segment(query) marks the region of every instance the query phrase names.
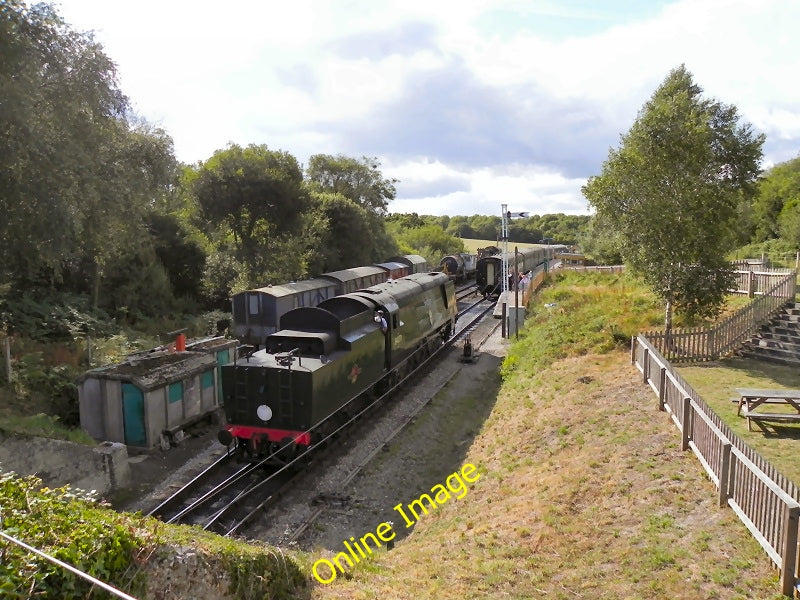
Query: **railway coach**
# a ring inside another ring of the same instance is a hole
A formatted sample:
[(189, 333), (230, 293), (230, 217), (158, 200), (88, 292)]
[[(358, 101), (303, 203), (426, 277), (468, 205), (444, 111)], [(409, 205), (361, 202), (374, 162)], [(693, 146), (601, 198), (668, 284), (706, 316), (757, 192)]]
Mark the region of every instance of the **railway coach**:
[(478, 292), (487, 297), (498, 296), (503, 290), (502, 278), (502, 267), (504, 256), (507, 260), (509, 273), (531, 271), (553, 259), (556, 252), (564, 251), (565, 245), (548, 245), (546, 246), (536, 246), (521, 250), (517, 253), (498, 254), (482, 257), (477, 260), (476, 271), (476, 284)]
[(263, 346), (268, 335), (278, 330), (281, 316), (291, 310), (301, 307), (313, 307), (328, 299), (344, 293), (348, 293), (386, 281), (389, 276), (389, 269), (377, 266), (366, 266), (326, 273), (316, 278), (279, 285), (272, 285), (235, 294), (232, 299), (233, 335), (243, 343), (259, 348)]
[(240, 292), (232, 296), (232, 335), (243, 343), (257, 348), (262, 347), (267, 336), (279, 329), (281, 316), (294, 308), (315, 306), (324, 300), (383, 282), (390, 278), (399, 278), (419, 270), (426, 265), (425, 259), (417, 255), (408, 255), (401, 257), (395, 257), (384, 263), (325, 273), (312, 279), (266, 286)]

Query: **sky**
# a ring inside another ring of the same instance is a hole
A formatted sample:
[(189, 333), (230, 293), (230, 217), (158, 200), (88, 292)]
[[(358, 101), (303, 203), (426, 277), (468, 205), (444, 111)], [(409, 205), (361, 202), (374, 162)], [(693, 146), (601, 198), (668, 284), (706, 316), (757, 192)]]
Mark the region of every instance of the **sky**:
[(800, 2), (793, 0), (413, 0), (390, 2), (379, 0), (213, 0), (55, 0), (56, 10), (75, 30), (92, 33), (118, 67), (119, 85), (141, 117), (166, 131), (173, 138), (176, 157), (187, 164), (205, 160), (230, 144), (260, 144), (292, 154), (303, 166), (315, 154), (377, 157), (383, 176), (399, 180), (389, 212), (434, 215), (499, 215), (504, 204), (514, 212), (584, 214), (593, 212), (579, 190), (589, 176), (599, 175), (610, 148), (617, 148), (640, 110), (671, 71), (683, 63), (708, 97), (736, 106), (742, 119), (765, 136), (763, 167), (800, 156), (800, 34)]

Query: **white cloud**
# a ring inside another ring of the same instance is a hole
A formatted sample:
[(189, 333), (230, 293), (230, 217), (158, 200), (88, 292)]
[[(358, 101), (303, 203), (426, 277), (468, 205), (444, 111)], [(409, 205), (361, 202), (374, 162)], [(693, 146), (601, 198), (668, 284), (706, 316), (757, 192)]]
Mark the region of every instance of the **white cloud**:
[(109, 56), (119, 64), (121, 86), (139, 112), (173, 136), (178, 157), (188, 162), (205, 159), (231, 141), (242, 144), (260, 143), (292, 153), (303, 163), (315, 152), (379, 156), (386, 174), (401, 179), (391, 210), (438, 214), (496, 214), (505, 198), (519, 199), (531, 212), (586, 212), (586, 203), (579, 191), (587, 176), (598, 173), (610, 146), (614, 146), (671, 68), (684, 63), (708, 95), (738, 107), (741, 115), (766, 135), (766, 165), (796, 156), (800, 137), (800, 93), (793, 79), (800, 66), (800, 39), (795, 30), (800, 18), (800, 3), (795, 0), (697, 0), (626, 2), (531, 0), (410, 0), (400, 4), (358, 0), (301, 0), (283, 4), (245, 0), (224, 5), (206, 0), (142, 0), (135, 4), (90, 0), (62, 0), (60, 13), (79, 30), (95, 29)]

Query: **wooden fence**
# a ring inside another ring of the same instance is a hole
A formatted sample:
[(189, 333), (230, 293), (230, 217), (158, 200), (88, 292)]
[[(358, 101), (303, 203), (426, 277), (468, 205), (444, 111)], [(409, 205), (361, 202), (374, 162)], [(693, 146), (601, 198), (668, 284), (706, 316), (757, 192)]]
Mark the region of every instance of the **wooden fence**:
[(643, 334), (632, 339), (631, 360), (642, 373), (643, 381), (651, 387), (658, 397), (658, 408), (667, 412), (681, 433), (683, 449), (693, 451), (719, 492), (718, 497), (720, 506), (729, 505), (780, 570), (781, 592), (788, 596), (793, 595), (798, 577), (798, 519), (800, 515), (800, 492), (795, 484), (783, 475), (738, 437), (675, 370), (654, 345)]
[(771, 273), (762, 273), (763, 281), (767, 282), (767, 275), (773, 284), (768, 288), (761, 283), (763, 290), (748, 306), (728, 317), (712, 328), (683, 328), (673, 329), (668, 336), (664, 331), (654, 331), (642, 333), (666, 360), (674, 362), (697, 362), (715, 360), (737, 348), (746, 339), (753, 336), (761, 326), (788, 304), (794, 302), (796, 291), (796, 272), (792, 270), (775, 270)]
[(767, 294), (777, 281), (792, 273), (792, 269), (780, 268), (767, 269), (761, 268), (757, 270), (744, 269), (734, 270), (735, 280), (733, 292), (737, 293), (746, 294), (750, 297)]

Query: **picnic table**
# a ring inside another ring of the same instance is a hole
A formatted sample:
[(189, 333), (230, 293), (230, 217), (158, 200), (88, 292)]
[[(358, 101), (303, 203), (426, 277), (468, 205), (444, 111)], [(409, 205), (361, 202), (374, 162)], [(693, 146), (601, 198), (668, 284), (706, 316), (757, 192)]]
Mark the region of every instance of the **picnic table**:
[[(780, 389), (768, 389), (736, 388), (739, 397), (737, 415), (743, 416), (748, 419), (748, 430), (752, 431), (752, 424), (754, 421), (759, 428), (766, 432), (763, 422), (800, 422), (800, 390)], [(785, 406), (793, 408), (795, 412), (762, 412), (755, 409), (765, 404), (772, 404)]]

